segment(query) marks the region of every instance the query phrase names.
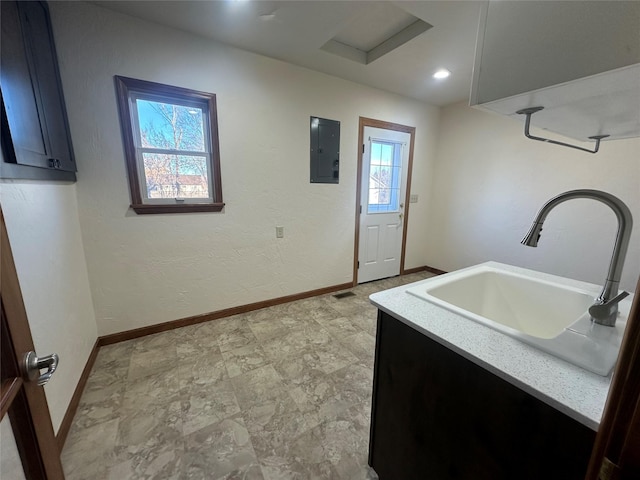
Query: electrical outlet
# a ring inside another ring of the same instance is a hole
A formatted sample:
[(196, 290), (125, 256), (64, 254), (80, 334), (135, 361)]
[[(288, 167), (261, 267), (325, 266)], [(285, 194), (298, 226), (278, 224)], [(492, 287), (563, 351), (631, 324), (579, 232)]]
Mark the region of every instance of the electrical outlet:
[(284, 227), (280, 226), (276, 226), (276, 238), (283, 238), (284, 236)]
[(410, 197), (410, 203), (417, 203), (418, 201), (418, 194), (411, 194)]

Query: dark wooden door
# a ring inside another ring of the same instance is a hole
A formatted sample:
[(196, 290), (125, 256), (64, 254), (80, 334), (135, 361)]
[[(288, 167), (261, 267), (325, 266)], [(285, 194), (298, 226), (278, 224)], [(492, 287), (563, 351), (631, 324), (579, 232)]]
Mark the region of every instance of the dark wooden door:
[(26, 353), (35, 350), (25, 310), (3, 216), (0, 208), (0, 304), (1, 310), (0, 357), (0, 420), (4, 423), (8, 416), (26, 480), (53, 480), (64, 479), (63, 471), (43, 387), (34, 382), (25, 381), (21, 374), (21, 364)]

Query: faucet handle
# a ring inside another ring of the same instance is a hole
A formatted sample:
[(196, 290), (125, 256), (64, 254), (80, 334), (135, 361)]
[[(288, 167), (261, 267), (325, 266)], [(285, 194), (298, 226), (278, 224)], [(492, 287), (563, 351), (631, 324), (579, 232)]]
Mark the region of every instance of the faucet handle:
[[(610, 322), (614, 322), (611, 325), (615, 324), (615, 319), (618, 309), (617, 304), (629, 295), (629, 292), (623, 291), (613, 298), (605, 302), (593, 304), (589, 309), (589, 313), (594, 320), (607, 320)], [(604, 323), (608, 325), (610, 323)]]

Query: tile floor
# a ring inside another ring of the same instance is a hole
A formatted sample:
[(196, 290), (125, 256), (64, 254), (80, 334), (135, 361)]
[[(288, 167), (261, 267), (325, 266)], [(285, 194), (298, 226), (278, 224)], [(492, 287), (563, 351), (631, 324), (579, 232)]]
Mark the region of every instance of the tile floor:
[(245, 479), (249, 480), (320, 479), (377, 479), (367, 465), (369, 425), (377, 309), (368, 302), (368, 294), (432, 276), (425, 272), (365, 284), (351, 290), (357, 295), (341, 299), (324, 295), (149, 336), (101, 348), (62, 453), (62, 461), (68, 480), (187, 479)]

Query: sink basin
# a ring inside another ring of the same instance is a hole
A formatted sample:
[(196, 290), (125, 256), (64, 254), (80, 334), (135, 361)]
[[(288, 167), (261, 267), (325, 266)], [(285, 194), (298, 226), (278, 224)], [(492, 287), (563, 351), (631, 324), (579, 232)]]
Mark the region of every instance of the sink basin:
[(554, 338), (586, 312), (593, 301), (593, 294), (558, 285), (485, 267), (466, 275), (454, 278), (439, 286), (428, 288), (425, 293), (443, 302), (456, 307), (466, 314), (472, 314), (538, 338)]
[(608, 375), (615, 363), (631, 299), (620, 303), (621, 316), (616, 327), (607, 327), (593, 324), (587, 310), (599, 292), (600, 287), (519, 268), (518, 272), (531, 272), (531, 275), (511, 272), (508, 265), (490, 262), (432, 278), (409, 287), (408, 293), (524, 342), (600, 375)]

